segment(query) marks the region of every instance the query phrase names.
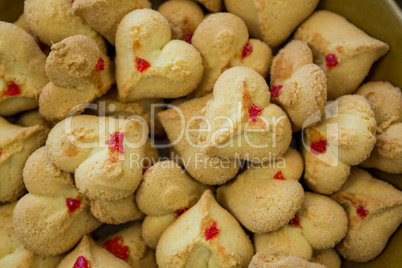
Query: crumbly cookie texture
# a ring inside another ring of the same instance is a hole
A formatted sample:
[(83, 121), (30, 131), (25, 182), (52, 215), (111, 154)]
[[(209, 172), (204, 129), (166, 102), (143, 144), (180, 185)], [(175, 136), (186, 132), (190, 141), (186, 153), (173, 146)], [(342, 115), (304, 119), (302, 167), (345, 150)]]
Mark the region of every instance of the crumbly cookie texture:
[(176, 98), (188, 95), (195, 89), (201, 80), (203, 71), (202, 60), (199, 52), (192, 45), (180, 40), (171, 40), (171, 32), (169, 22), (159, 12), (148, 9), (141, 9), (133, 11), (126, 15), (119, 25), (117, 30), (116, 39), (116, 77), (120, 100), (125, 101), (130, 101), (148, 98)]
[(33, 253), (25, 247), (19, 240), (14, 230), (12, 225), (13, 217), (13, 212), (16, 202), (11, 203), (0, 205), (0, 240), (1, 244), (0, 255), (0, 267), (33, 267), (54, 268), (61, 260), (62, 256), (49, 256), (47, 257), (38, 255)]
[(290, 267), (307, 268), (324, 268), (327, 266), (316, 263), (310, 262), (298, 257), (292, 256), (286, 256), (282, 255), (274, 256), (273, 255), (267, 256), (261, 252), (258, 252), (253, 258), (251, 262), (248, 267), (251, 268), (286, 268)]
[[(196, 203), (204, 192), (208, 187), (194, 180), (182, 170), (182, 168), (172, 161), (161, 161), (156, 163), (145, 172), (143, 179), (136, 193), (136, 200), (139, 207), (147, 216), (143, 224), (142, 235), (145, 241), (148, 246), (155, 249), (160, 236), (169, 225), (165, 224), (167, 222), (159, 219), (161, 218), (172, 219), (178, 218)], [(169, 217), (170, 214), (174, 217)], [(160, 223), (158, 228), (157, 223)], [(152, 226), (147, 226), (148, 223)]]
[(330, 268), (340, 268), (341, 266), (341, 260), (336, 250), (332, 248), (330, 249), (318, 250), (314, 250), (312, 259), (309, 261), (313, 262), (318, 263), (325, 265), (325, 267)]
[(309, 45), (313, 52), (314, 58), (314, 63), (321, 67), (325, 73), (328, 80), (328, 99), (332, 100), (344, 95), (353, 93), (362, 82), (367, 75), (373, 63), (389, 51), (389, 46), (385, 43), (371, 37), (341, 16), (329, 11), (322, 10), (317, 11), (300, 26), (295, 33), (295, 39), (306, 41)]
[(91, 113), (94, 111), (95, 115), (102, 116), (122, 117), (126, 118), (139, 116), (143, 118), (149, 126), (150, 130), (150, 135), (158, 139), (161, 139), (165, 137), (165, 133), (160, 121), (157, 117), (157, 113), (163, 111), (164, 107), (164, 100), (155, 98), (156, 99), (145, 99), (137, 101), (123, 102), (118, 98), (117, 89), (113, 88), (104, 95), (94, 101), (97, 104), (96, 109), (91, 111)]
[(89, 200), (79, 193), (75, 187), (72, 174), (62, 171), (53, 165), (49, 160), (46, 147), (43, 147), (34, 152), (28, 159), (24, 169), (24, 182), (29, 193), (20, 199), (14, 209), (13, 222), (13, 226), (18, 237), (25, 247), (37, 254), (48, 256), (54, 256), (67, 252), (81, 239), (82, 235), (89, 233), (102, 224), (90, 213)]
[(205, 6), (205, 8), (212, 12), (218, 12), (222, 10), (223, 6), (222, 0), (196, 0), (196, 1), (204, 6)]
[(21, 126), (24, 127), (28, 127), (36, 125), (41, 125), (50, 129), (55, 125), (51, 122), (47, 121), (39, 112), (39, 110), (32, 110), (23, 113), (20, 115), (16, 123), (16, 124)]
[(199, 5), (192, 1), (184, 0), (171, 0), (165, 2), (158, 8), (158, 12), (162, 14), (169, 22), (171, 28), (172, 34), (172, 39), (180, 39), (185, 41), (191, 44), (194, 32), (198, 26), (204, 18), (204, 14), (202, 10)]
[(74, 1), (66, 0), (28, 0), (24, 2), (24, 14), (27, 25), (34, 35), (40, 39), (40, 41), (49, 46), (62, 41), (64, 39), (70, 36), (79, 35), (84, 35), (95, 40), (98, 46), (103, 53), (106, 53), (106, 45), (104, 40), (101, 35), (92, 28), (80, 17), (73, 15), (72, 6)]
[(197, 147), (197, 141), (199, 133), (199, 128), (204, 118), (200, 117), (201, 111), (208, 101), (212, 99), (212, 93), (205, 96), (186, 101), (174, 107), (158, 113), (158, 116), (167, 134), (169, 140), (172, 144), (175, 152), (179, 155), (187, 171), (193, 178), (202, 183), (210, 185), (220, 185), (234, 178), (240, 169), (240, 160), (223, 159), (216, 157), (211, 157), (200, 152)]
[(240, 225), (233, 216), (221, 207), (216, 201), (210, 190), (206, 190), (199, 201), (191, 208), (174, 222), (162, 235), (159, 241), (156, 251), (156, 256), (159, 267), (185, 266), (194, 267), (205, 265), (216, 267), (248, 267), (254, 252), (253, 247), (248, 237)]
[(201, 53), (204, 67), (204, 72), (202, 80), (195, 91), (190, 95), (197, 97), (210, 93), (213, 89), (215, 83), (224, 71), (234, 66), (244, 66), (252, 68), (265, 77), (268, 73), (272, 57), (271, 49), (264, 43), (256, 39), (249, 39), (248, 30), (241, 18), (229, 13), (218, 13), (207, 16), (197, 28), (193, 35), (192, 42), (193, 46)]
[(335, 201), (329, 197), (322, 195), (313, 193), (305, 192), (304, 199), (301, 209), (297, 212), (294, 218), (286, 225), (274, 232), (259, 234), (254, 234), (254, 245), (257, 252), (262, 252), (267, 255), (290, 255), (309, 260), (312, 258), (313, 250), (319, 250), (332, 248), (345, 236), (347, 228), (348, 222), (347, 216), (343, 208)]
[(107, 55), (101, 52), (95, 42), (91, 38), (81, 35), (76, 35), (67, 38), (55, 44), (51, 47), (51, 51), (46, 61), (46, 72), (50, 81), (43, 89), (40, 95), (39, 102), (39, 112), (47, 119), (53, 121), (63, 120), (71, 111), (75, 115), (81, 113), (85, 107), (76, 108), (77, 105), (88, 103), (107, 92), (115, 81), (113, 63)]
[(149, 248), (148, 248), (141, 235), (141, 222), (135, 222), (133, 225), (98, 241), (97, 242), (98, 245), (106, 249), (117, 257), (125, 261), (132, 267), (157, 268), (156, 260), (155, 255), (155, 251)]
[(98, 268), (108, 268), (113, 267), (130, 268), (131, 266), (126, 262), (120, 259), (111, 253), (107, 250), (99, 246), (95, 242), (91, 237), (85, 235), (75, 249), (68, 254), (59, 264), (57, 268), (85, 267)]
[(215, 85), (213, 93), (214, 98), (207, 103), (202, 112), (206, 119), (201, 122), (200, 129), (205, 130), (200, 133), (198, 139), (198, 143), (200, 152), (213, 156), (230, 158), (233, 159), (237, 158), (255, 162), (266, 162), (282, 156), (288, 149), (291, 139), (292, 134), (290, 122), (285, 112), (275, 104), (270, 103), (270, 95), (267, 84), (263, 77), (254, 70), (247, 67), (238, 66), (227, 70), (220, 76)]
[(135, 120), (127, 121), (120, 119), (116, 119), (109, 117), (100, 117), (85, 115), (81, 115), (66, 119), (58, 123), (50, 132), (46, 145), (49, 151), (49, 156), (51, 160), (56, 166), (65, 171), (75, 173), (75, 182), (80, 192), (86, 195), (92, 200), (100, 199), (104, 201), (121, 201), (132, 196), (141, 181), (142, 171), (141, 161), (144, 156), (147, 139), (148, 129)]
[(44, 145), (49, 129), (40, 125), (36, 125), (29, 127), (23, 127), (9, 123), (6, 119), (0, 117), (0, 202), (8, 202), (15, 201), (24, 194), (25, 190), (23, 179), (23, 170), (25, 163), (28, 158), (35, 150)]
[(0, 22), (0, 52), (1, 56), (0, 63), (0, 116), (7, 116), (38, 107), (38, 98), (41, 91), (48, 81), (45, 71), (45, 65), (46, 57), (30, 35), (21, 28), (13, 24), (5, 22)]
[(238, 176), (234, 181), (219, 187), (217, 190), (217, 201), (225, 208), (249, 230), (255, 233), (262, 233), (274, 231), (278, 229), (290, 221), (301, 207), (304, 196), (304, 189), (298, 181), (302, 175), (303, 169), (303, 160), (300, 154), (295, 149), (289, 148), (288, 152), (284, 155), (283, 160), (280, 164), (281, 168), (275, 166), (279, 161), (272, 165), (265, 165), (249, 168)]
[(278, 53), (273, 59), (271, 69), (271, 84), (270, 89), (272, 102), (281, 106), (287, 113), (292, 123), (293, 131), (297, 131), (304, 127), (319, 121), (324, 111), (324, 107), (327, 96), (327, 79), (322, 69), (313, 63), (313, 56), (311, 51), (306, 42), (297, 40), (293, 40), (282, 49)]
[(361, 164), (362, 167), (371, 168), (376, 168), (389, 173), (402, 173), (402, 95), (401, 90), (390, 83), (386, 81), (377, 81), (373, 82), (369, 82), (361, 86), (356, 92), (356, 94), (364, 96), (368, 101), (375, 114), (377, 125), (376, 142), (375, 146), (368, 159)]
[(292, 0), (288, 1), (266, 0), (247, 0), (243, 1), (233, 0), (225, 0), (225, 6), (228, 11), (242, 18), (245, 22), (250, 32), (251, 36), (261, 39), (271, 47), (277, 47), (287, 39), (299, 24), (311, 14), (319, 2), (318, 0)]
[(346, 181), (350, 172), (350, 167), (361, 163), (368, 158), (376, 142), (375, 134), (376, 124), (373, 111), (372, 111), (368, 102), (364, 97), (356, 95), (346, 95), (339, 98), (335, 101), (327, 104), (325, 116), (319, 123), (304, 130), (304, 134), (302, 148), (305, 161), (305, 169), (304, 178), (308, 187), (314, 191), (325, 194), (331, 194), (339, 190)]
[(339, 253), (346, 259), (358, 262), (366, 262), (378, 256), (385, 247), (388, 240), (402, 222), (402, 192), (385, 182), (374, 178), (367, 172), (358, 168), (353, 168), (348, 180), (338, 193), (331, 195), (345, 208), (349, 222), (346, 236), (336, 247)]
[(73, 0), (72, 9), (73, 14), (82, 18), (94, 29), (101, 34), (113, 45), (115, 44), (115, 37), (118, 25), (125, 15), (136, 9), (147, 8), (151, 8), (151, 4), (149, 0)]

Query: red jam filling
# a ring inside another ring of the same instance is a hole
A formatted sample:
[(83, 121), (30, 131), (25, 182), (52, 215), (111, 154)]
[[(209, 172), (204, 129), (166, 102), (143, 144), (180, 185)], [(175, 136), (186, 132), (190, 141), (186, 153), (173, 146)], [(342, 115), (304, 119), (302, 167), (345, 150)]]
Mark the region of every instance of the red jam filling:
[(9, 96), (13, 96), (21, 94), (21, 92), (18, 86), (15, 82), (11, 82), (8, 84), (8, 88), (4, 93), (4, 95)]
[(338, 65), (338, 61), (336, 56), (333, 54), (327, 54), (325, 60), (326, 58), (326, 66), (332, 68), (337, 66)]
[(176, 216), (179, 217), (190, 208), (184, 207), (186, 208), (182, 208), (178, 210), (176, 210)]
[(192, 41), (193, 33), (188, 33), (190, 34), (187, 34), (184, 40), (186, 42), (190, 44), (192, 43)]
[(286, 180), (283, 176), (282, 171), (278, 171), (274, 176), (273, 178), (279, 180)]
[(274, 97), (279, 97), (280, 93), (280, 89), (281, 90), (283, 86), (281, 85), (272, 85), (270, 89), (269, 90), (273, 98)]
[(79, 256), (73, 266), (73, 268), (90, 268), (90, 262), (85, 259), (85, 257), (81, 256)]
[(108, 148), (112, 150), (118, 151), (120, 153), (124, 154), (124, 147), (123, 143), (124, 139), (124, 132), (115, 132), (115, 133), (110, 135), (109, 146)]
[(67, 198), (66, 200), (66, 204), (70, 212), (72, 212), (79, 208), (81, 203), (81, 200), (77, 199)]
[(319, 154), (324, 153), (326, 152), (327, 140), (325, 139), (320, 139), (319, 141), (315, 142), (311, 142), (310, 145), (310, 149), (311, 153), (316, 154), (316, 155)]
[(364, 219), (367, 216), (368, 212), (363, 206), (358, 206), (356, 210), (356, 211), (360, 218)]
[(136, 67), (138, 71), (142, 73), (143, 72), (147, 70), (151, 65), (149, 62), (143, 59), (139, 58), (137, 58), (136, 61)]
[(101, 58), (99, 58), (97, 63), (96, 66), (96, 70), (99, 71), (103, 71), (105, 66), (105, 63), (103, 59)]
[(204, 230), (205, 234), (205, 237), (207, 241), (215, 237), (219, 234), (220, 231), (221, 230), (217, 229), (216, 225), (216, 221), (214, 220), (211, 221), (213, 222), (211, 226)]
[(241, 58), (242, 61), (247, 57), (253, 52), (253, 48), (249, 41), (244, 45)]
[(257, 118), (260, 114), (262, 110), (261, 108), (253, 104), (249, 108), (249, 113), (250, 119), (254, 122), (255, 122)]
[(107, 241), (104, 245), (104, 246), (106, 249), (117, 257), (125, 261), (127, 261), (129, 256), (129, 249), (128, 247), (123, 245), (123, 240), (121, 236), (118, 236), (114, 238)]
[(289, 221), (289, 223), (288, 224), (294, 227), (301, 227), (300, 221), (298, 216), (297, 213), (296, 213), (293, 219)]

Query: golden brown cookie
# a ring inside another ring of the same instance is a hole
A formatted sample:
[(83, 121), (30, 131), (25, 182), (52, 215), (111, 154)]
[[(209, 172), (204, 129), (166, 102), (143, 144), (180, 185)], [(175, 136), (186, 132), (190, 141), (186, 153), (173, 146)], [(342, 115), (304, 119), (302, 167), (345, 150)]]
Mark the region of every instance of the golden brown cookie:
[(222, 0), (196, 0), (196, 1), (204, 6), (205, 6), (205, 8), (212, 12), (218, 12), (222, 10), (223, 6)]
[(147, 8), (151, 8), (151, 4), (149, 0), (78, 0), (74, 0), (72, 6), (72, 10), (73, 14), (82, 18), (92, 27), (101, 34), (113, 45), (115, 45), (115, 37), (118, 25), (125, 15), (136, 9)]
[(201, 54), (204, 67), (204, 72), (202, 80), (198, 87), (191, 95), (197, 97), (210, 93), (213, 89), (215, 83), (219, 77), (225, 70), (235, 66), (244, 66), (252, 68), (265, 77), (268, 72), (272, 58), (272, 53), (270, 48), (264, 43), (256, 39), (249, 39), (248, 31), (246, 26), (240, 18), (230, 13), (219, 13), (210, 15), (203, 20), (194, 33), (192, 40), (192, 44)]
[(389, 173), (402, 173), (402, 96), (401, 89), (395, 87), (390, 83), (386, 81), (376, 81), (374, 82), (369, 82), (363, 85), (357, 90), (356, 94), (364, 96), (370, 104), (373, 111), (374, 111), (377, 124), (376, 144), (369, 158), (361, 164), (362, 167), (371, 168), (376, 168)]
[(109, 268), (113, 267), (126, 268), (130, 268), (130, 265), (124, 261), (118, 258), (107, 250), (99, 246), (95, 243), (91, 237), (85, 235), (75, 249), (72, 251), (59, 263), (58, 268), (69, 268), (74, 267), (81, 268)]
[(304, 163), (300, 153), (290, 147), (283, 158), (274, 163), (258, 165), (250, 167), (231, 182), (222, 186), (217, 189), (217, 201), (225, 208), (249, 230), (255, 233), (262, 233), (274, 231), (278, 229), (290, 221), (301, 207), (304, 196), (304, 189), (298, 181), (302, 175)]
[(325, 265), (325, 267), (330, 268), (340, 268), (341, 266), (341, 260), (336, 250), (332, 248), (330, 249), (318, 250), (314, 250), (312, 259), (309, 261), (313, 262), (318, 263)]
[(324, 268), (326, 266), (315, 263), (309, 262), (301, 258), (292, 256), (283, 256), (285, 255), (273, 256), (274, 255), (267, 256), (261, 252), (258, 252), (253, 258), (248, 268), (286, 268), (290, 267), (307, 268)]
[(228, 11), (242, 18), (246, 24), (250, 32), (251, 36), (258, 38), (266, 42), (269, 46), (276, 47), (285, 41), (297, 26), (313, 12), (319, 1), (317, 0), (295, 0), (281, 1), (279, 2), (275, 0), (245, 0), (241, 1), (235, 0), (225, 0), (225, 5)]
[(9, 202), (14, 201), (24, 194), (25, 190), (23, 182), (23, 170), (25, 163), (28, 158), (35, 150), (44, 145), (49, 129), (40, 125), (36, 125), (29, 127), (23, 127), (11, 124), (5, 119), (0, 116), (0, 202)]
[(320, 250), (334, 247), (346, 234), (348, 220), (345, 211), (339, 204), (329, 197), (322, 195), (313, 193), (305, 192), (304, 199), (301, 209), (297, 212), (294, 218), (286, 225), (274, 232), (259, 234), (254, 234), (254, 245), (257, 252), (262, 252), (266, 255), (290, 255), (309, 260), (312, 258), (313, 250)]
[(117, 257), (127, 262), (132, 267), (156, 268), (158, 266), (156, 265), (155, 250), (149, 249), (141, 236), (141, 222), (135, 222), (133, 225), (107, 237), (97, 241), (98, 245), (102, 246)]
[(189, 267), (211, 266), (212, 267), (247, 267), (254, 253), (253, 247), (248, 237), (240, 225), (231, 214), (219, 206), (210, 190), (206, 190), (199, 201), (191, 208), (174, 222), (163, 234), (159, 241), (156, 251), (157, 262), (159, 267), (178, 267), (187, 265)]
[(165, 111), (158, 113), (158, 116), (167, 134), (169, 140), (175, 151), (180, 157), (187, 171), (193, 178), (202, 183), (210, 185), (219, 185), (224, 183), (235, 177), (240, 167), (240, 160), (223, 159), (216, 157), (211, 157), (198, 151), (197, 144), (197, 140), (199, 133), (199, 127), (203, 119), (200, 115), (202, 109), (208, 101), (212, 99), (212, 93), (203, 97), (190, 100), (182, 103), (177, 106), (172, 106)]
[(38, 107), (38, 98), (41, 91), (48, 81), (45, 71), (45, 65), (46, 57), (30, 35), (21, 28), (13, 24), (5, 22), (0, 22), (0, 52), (1, 56), (0, 63), (0, 116), (6, 116), (11, 115)]
[(215, 85), (213, 93), (214, 98), (207, 103), (202, 112), (206, 119), (200, 124), (200, 134), (198, 138), (198, 144), (201, 152), (210, 156), (225, 157), (231, 159), (242, 159), (254, 162), (266, 162), (282, 156), (288, 149), (292, 135), (290, 122), (285, 112), (276, 105), (270, 103), (270, 96), (267, 84), (263, 77), (254, 70), (247, 67), (238, 66), (227, 70), (220, 76)]
[(21, 126), (24, 127), (28, 127), (36, 125), (41, 125), (48, 128), (53, 128), (54, 124), (46, 120), (39, 112), (39, 110), (32, 110), (23, 113), (20, 115), (16, 123), (16, 124)]
[(346, 236), (337, 246), (338, 252), (346, 259), (358, 262), (366, 262), (378, 256), (385, 247), (389, 238), (395, 231), (402, 221), (402, 192), (385, 182), (374, 178), (367, 172), (361, 169), (353, 167), (347, 182), (339, 191), (331, 196), (345, 208), (347, 213), (349, 222)]
[(389, 46), (385, 43), (371, 37), (341, 16), (329, 11), (321, 10), (316, 12), (301, 25), (297, 30), (295, 34), (295, 39), (306, 41), (309, 45), (313, 52), (315, 63), (322, 68), (326, 75), (328, 80), (328, 99), (332, 100), (344, 95), (353, 93), (361, 83), (367, 75), (373, 63), (388, 52)]
[(117, 30), (116, 39), (116, 77), (120, 100), (125, 101), (130, 101), (148, 98), (176, 98), (188, 95), (195, 89), (201, 80), (203, 71), (202, 60), (199, 52), (192, 45), (180, 40), (171, 40), (171, 32), (169, 24), (166, 18), (156, 11), (148, 9), (135, 10), (126, 15), (119, 25)]
[[(113, 63), (108, 56), (100, 51), (94, 40), (88, 37), (81, 35), (76, 35), (67, 38), (58, 43), (52, 45), (50, 53), (46, 61), (46, 72), (50, 81), (43, 89), (40, 95), (39, 102), (39, 111), (46, 119), (54, 121), (62, 120), (68, 115), (75, 115), (81, 113), (88, 103), (92, 101), (96, 98), (106, 93), (115, 81)], [(81, 103), (81, 107), (77, 108)]]
[(172, 39), (180, 39), (192, 44), (192, 37), (198, 25), (201, 23), (204, 18), (204, 14), (202, 10), (199, 5), (192, 1), (184, 0), (171, 0), (165, 2), (158, 8), (158, 12), (162, 14), (169, 22), (171, 28), (172, 34)]
[(330, 194), (338, 191), (345, 182), (350, 172), (350, 167), (361, 163), (368, 158), (376, 142), (375, 135), (376, 123), (373, 112), (368, 102), (364, 97), (356, 95), (345, 95), (332, 102), (327, 104), (325, 115), (319, 123), (304, 130), (303, 137), (303, 151), (305, 162), (305, 169), (304, 178), (308, 187), (314, 191), (325, 194)]
[(13, 226), (18, 237), (25, 247), (37, 254), (48, 256), (54, 256), (67, 252), (81, 239), (82, 235), (89, 233), (102, 224), (90, 213), (89, 201), (86, 197), (79, 193), (74, 185), (73, 175), (67, 172), (62, 171), (52, 164), (48, 156), (48, 152), (46, 147), (42, 147), (30, 156), (24, 168), (24, 182), (29, 193), (19, 200), (14, 210), (13, 221)]
[(270, 91), (273, 102), (281, 106), (287, 113), (292, 123), (293, 131), (297, 131), (304, 127), (319, 121), (323, 113), (327, 95), (327, 79), (322, 69), (313, 63), (313, 55), (306, 42), (297, 40), (293, 40), (280, 50), (274, 58), (272, 62), (271, 71)]
[(0, 205), (0, 241), (1, 245), (0, 252), (0, 267), (15, 267), (50, 268), (54, 268), (58, 264), (62, 257), (63, 256), (41, 256), (33, 253), (25, 247), (18, 239), (12, 225), (13, 217), (13, 212), (16, 202), (11, 203)]
[(92, 28), (80, 17), (73, 15), (72, 6), (74, 1), (68, 0), (28, 0), (24, 2), (24, 14), (26, 22), (30, 30), (36, 36), (40, 39), (40, 41), (49, 46), (62, 41), (64, 39), (70, 36), (77, 35), (84, 35), (95, 40), (100, 50), (104, 53), (106, 53), (106, 45), (101, 35)]

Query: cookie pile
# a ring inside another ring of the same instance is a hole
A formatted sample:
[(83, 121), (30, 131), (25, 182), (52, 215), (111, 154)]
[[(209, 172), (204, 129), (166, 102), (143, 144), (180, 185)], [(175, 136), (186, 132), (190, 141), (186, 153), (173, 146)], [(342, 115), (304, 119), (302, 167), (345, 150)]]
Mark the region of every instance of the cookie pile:
[(388, 81), (364, 81), (373, 64), (391, 49), (387, 44), (370, 36), (338, 14), (323, 10), (315, 11), (318, 0), (273, 1), (199, 0), (195, 2), (183, 0), (165, 1), (156, 12), (148, 0), (25, 0), (24, 11), (16, 23), (0, 22), (0, 179), (0, 267), (341, 267), (341, 257), (356, 262), (367, 262), (378, 256), (402, 221), (402, 192), (386, 182), (375, 178), (363, 168), (373, 168), (393, 174), (402, 174), (402, 91)]

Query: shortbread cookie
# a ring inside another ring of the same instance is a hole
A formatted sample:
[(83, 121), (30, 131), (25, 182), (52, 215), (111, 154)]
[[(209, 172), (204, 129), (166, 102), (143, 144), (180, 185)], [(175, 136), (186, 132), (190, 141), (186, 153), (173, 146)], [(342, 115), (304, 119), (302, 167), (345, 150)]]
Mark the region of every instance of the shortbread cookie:
[(377, 125), (377, 133), (375, 146), (369, 158), (361, 164), (361, 166), (371, 168), (376, 168), (389, 173), (402, 173), (402, 96), (401, 89), (394, 87), (391, 83), (384, 81), (377, 81), (375, 82), (369, 82), (361, 86), (356, 93), (356, 94), (364, 96), (368, 101), (375, 114)]
[(325, 267), (330, 268), (340, 268), (341, 266), (341, 260), (336, 250), (331, 248), (332, 249), (318, 250), (314, 251), (312, 259), (309, 261), (313, 262), (318, 263), (325, 265)]
[(298, 181), (302, 175), (303, 169), (303, 160), (300, 154), (295, 149), (289, 148), (288, 152), (284, 155), (283, 161), (276, 163), (250, 167), (238, 176), (234, 181), (217, 188), (217, 201), (225, 208), (249, 230), (256, 233), (262, 233), (274, 231), (278, 229), (290, 221), (301, 207), (304, 196), (304, 189)]
[(51, 52), (46, 61), (46, 72), (50, 81), (43, 89), (40, 95), (39, 102), (39, 111), (46, 119), (56, 121), (63, 119), (69, 114), (75, 115), (80, 113), (86, 105), (77, 109), (76, 106), (80, 104), (85, 104), (106, 93), (115, 81), (113, 63), (107, 55), (101, 52), (96, 44), (91, 38), (81, 35), (76, 35), (67, 38), (56, 44), (51, 47)]
[(375, 136), (376, 123), (373, 112), (368, 102), (364, 97), (356, 95), (346, 95), (327, 105), (325, 116), (319, 123), (314, 126), (305, 129), (303, 139), (303, 151), (305, 162), (305, 169), (304, 178), (308, 187), (314, 191), (325, 194), (330, 194), (338, 191), (345, 182), (350, 172), (350, 167), (361, 163), (368, 158), (373, 148), (376, 141)]
[(157, 114), (167, 134), (169, 140), (175, 151), (180, 157), (188, 173), (195, 179), (202, 183), (210, 185), (219, 185), (224, 183), (235, 177), (239, 170), (240, 166), (240, 160), (223, 159), (216, 157), (211, 157), (198, 151), (197, 145), (197, 141), (199, 133), (199, 127), (204, 118), (200, 116), (200, 112), (207, 102), (212, 99), (212, 93), (203, 97), (190, 100)]
[[(159, 139), (164, 138), (165, 134), (164, 130), (156, 114), (164, 109), (164, 99), (144, 99), (139, 101), (125, 102), (120, 101), (117, 94), (117, 90), (109, 90), (107, 94), (95, 100), (96, 106), (94, 109), (96, 115), (101, 116), (110, 116), (127, 118), (132, 117), (141, 116), (147, 123), (150, 129), (150, 135)], [(93, 111), (91, 108), (91, 113)]]
[[(147, 216), (148, 220), (143, 223), (142, 235), (147, 245), (155, 249), (160, 236), (169, 225), (162, 224), (167, 221), (160, 221), (160, 217), (169, 215), (173, 215), (173, 219), (178, 217), (194, 205), (208, 187), (194, 180), (182, 170), (182, 168), (172, 161), (161, 161), (156, 163), (145, 172), (143, 179), (136, 193), (136, 200), (139, 207)], [(157, 220), (161, 223), (158, 229)], [(150, 227), (146, 226), (148, 223), (152, 223)], [(151, 230), (153, 231), (150, 233), (146, 231)], [(149, 219), (154, 217), (158, 219)]]
[(286, 256), (282, 255), (276, 256), (271, 255), (269, 256), (264, 255), (262, 252), (258, 252), (253, 258), (251, 262), (248, 267), (251, 268), (286, 268), (290, 267), (307, 268), (325, 268), (325, 265), (310, 262), (298, 257), (290, 256)]
[(14, 210), (13, 223), (16, 234), (25, 247), (35, 253), (46, 256), (54, 256), (67, 252), (81, 239), (82, 235), (89, 233), (101, 225), (99, 221), (94, 218), (90, 211), (89, 200), (79, 193), (75, 187), (72, 174), (60, 170), (51, 163), (48, 156), (46, 147), (42, 147), (30, 156), (24, 168), (24, 182), (29, 193), (19, 200)]
[(169, 24), (166, 18), (156, 11), (148, 9), (135, 10), (126, 15), (119, 25), (117, 30), (116, 39), (116, 79), (120, 97), (122, 101), (130, 101), (148, 98), (176, 98), (188, 95), (195, 89), (201, 80), (203, 71), (202, 60), (199, 52), (192, 46), (184, 41), (178, 40), (171, 40), (171, 32)]
[(133, 225), (98, 241), (97, 240), (98, 245), (102, 246), (117, 257), (127, 262), (132, 267), (156, 268), (158, 266), (156, 264), (155, 251), (147, 247), (141, 235), (141, 223), (136, 221)]
[(292, 134), (290, 122), (285, 112), (280, 108), (274, 104), (270, 104), (270, 96), (267, 84), (263, 77), (251, 68), (238, 66), (227, 70), (221, 75), (215, 85), (213, 93), (215, 97), (208, 102), (201, 112), (206, 118), (200, 125), (200, 129), (203, 129), (198, 138), (199, 147), (201, 152), (212, 156), (243, 159), (254, 162), (266, 162), (281, 156), (287, 151), (290, 143)]
[(81, 241), (73, 251), (72, 251), (59, 263), (58, 268), (88, 268), (109, 268), (113, 267), (126, 268), (130, 268), (130, 265), (124, 261), (118, 258), (107, 250), (99, 246), (88, 236), (84, 236)]
[(240, 225), (231, 214), (219, 206), (210, 190), (207, 190), (196, 204), (185, 213), (178, 218), (163, 234), (159, 241), (156, 251), (157, 262), (159, 267), (178, 267), (182, 266), (195, 267), (205, 266), (218, 267), (247, 267), (251, 260), (254, 253), (253, 247), (248, 237)]
[(246, 26), (240, 18), (230, 13), (218, 13), (210, 15), (202, 21), (195, 31), (192, 39), (192, 43), (197, 50), (201, 53), (204, 67), (204, 72), (202, 80), (199, 86), (192, 94), (192, 96), (202, 96), (209, 93), (213, 90), (214, 84), (222, 73), (233, 66), (244, 66), (252, 68), (265, 77), (268, 72), (272, 58), (272, 53), (270, 48), (264, 43), (256, 39), (249, 39), (248, 31)]
[(26, 22), (29, 28), (40, 40), (40, 41), (49, 46), (62, 41), (64, 39), (70, 36), (77, 35), (84, 35), (95, 40), (98, 46), (103, 53), (106, 53), (106, 45), (101, 35), (98, 33), (81, 18), (72, 14), (72, 6), (74, 1), (68, 0), (28, 0), (24, 2), (24, 14)]
[(92, 27), (101, 34), (113, 45), (115, 44), (115, 37), (118, 25), (125, 15), (136, 9), (147, 8), (151, 8), (151, 4), (149, 0), (74, 0), (72, 6), (72, 10), (73, 14), (82, 18)]
[(304, 200), (301, 208), (296, 214), (294, 218), (286, 225), (274, 232), (259, 234), (254, 234), (254, 245), (257, 252), (262, 252), (266, 255), (290, 255), (302, 258), (309, 261), (312, 258), (313, 250), (319, 250), (332, 248), (345, 236), (348, 222), (347, 216), (343, 208), (336, 202), (329, 197), (313, 193), (305, 192)]
[(21, 114), (18, 119), (16, 123), (18, 125), (19, 125), (23, 127), (28, 127), (36, 125), (41, 125), (48, 128), (53, 128), (54, 124), (46, 120), (39, 112), (39, 110), (31, 110), (33, 111), (28, 111)]
[(306, 42), (302, 41), (294, 40), (289, 43), (274, 57), (271, 68), (270, 92), (273, 102), (281, 106), (287, 113), (292, 123), (293, 130), (297, 131), (304, 127), (319, 121), (324, 111), (324, 107), (327, 96), (327, 79), (322, 69), (313, 63), (313, 55)]
[(332, 100), (344, 95), (353, 93), (361, 83), (367, 75), (373, 63), (388, 52), (389, 46), (385, 43), (371, 37), (341, 16), (329, 11), (322, 10), (316, 12), (299, 27), (295, 34), (295, 39), (303, 40), (308, 43), (313, 52), (314, 58), (314, 63), (321, 67), (325, 73), (328, 80), (328, 99)]
[(192, 44), (192, 37), (197, 27), (202, 21), (204, 18), (204, 14), (202, 10), (199, 5), (192, 1), (184, 0), (171, 0), (165, 2), (158, 8), (158, 12), (160, 12), (169, 22), (171, 28), (172, 34), (172, 39), (180, 39)]
[(346, 236), (337, 246), (338, 252), (346, 259), (358, 262), (366, 262), (378, 256), (384, 249), (390, 236), (394, 233), (402, 221), (402, 192), (385, 182), (374, 178), (367, 172), (358, 168), (353, 168), (348, 180), (339, 192), (335, 193), (332, 197), (340, 203), (345, 208), (348, 215), (349, 222)]
[(217, 12), (221, 11), (223, 7), (222, 0), (195, 0), (198, 2), (204, 6), (205, 6), (205, 8), (212, 12)]
[(33, 109), (38, 107), (38, 98), (41, 91), (48, 81), (45, 71), (45, 65), (46, 57), (30, 35), (22, 29), (13, 24), (5, 22), (0, 22), (0, 52), (1, 56), (0, 63), (0, 116), (6, 116), (15, 114), (27, 110)]
[(28, 158), (35, 150), (44, 145), (49, 129), (40, 125), (36, 125), (29, 127), (23, 127), (11, 124), (4, 118), (0, 117), (0, 202), (9, 202), (14, 201), (24, 194), (25, 190), (22, 174), (25, 163)]
[(5, 204), (0, 206), (0, 239), (1, 243), (0, 256), (0, 267), (21, 267), (44, 268), (54, 268), (61, 260), (62, 256), (49, 256), (47, 257), (38, 255), (33, 253), (29, 250), (24, 247), (18, 239), (12, 225), (13, 212), (16, 202)]
[(225, 5), (228, 11), (242, 18), (245, 22), (252, 36), (261, 39), (271, 47), (277, 47), (286, 40), (297, 26), (313, 12), (319, 1), (317, 0), (294, 0), (279, 2), (275, 0), (248, 0), (239, 2), (238, 0), (225, 0)]

